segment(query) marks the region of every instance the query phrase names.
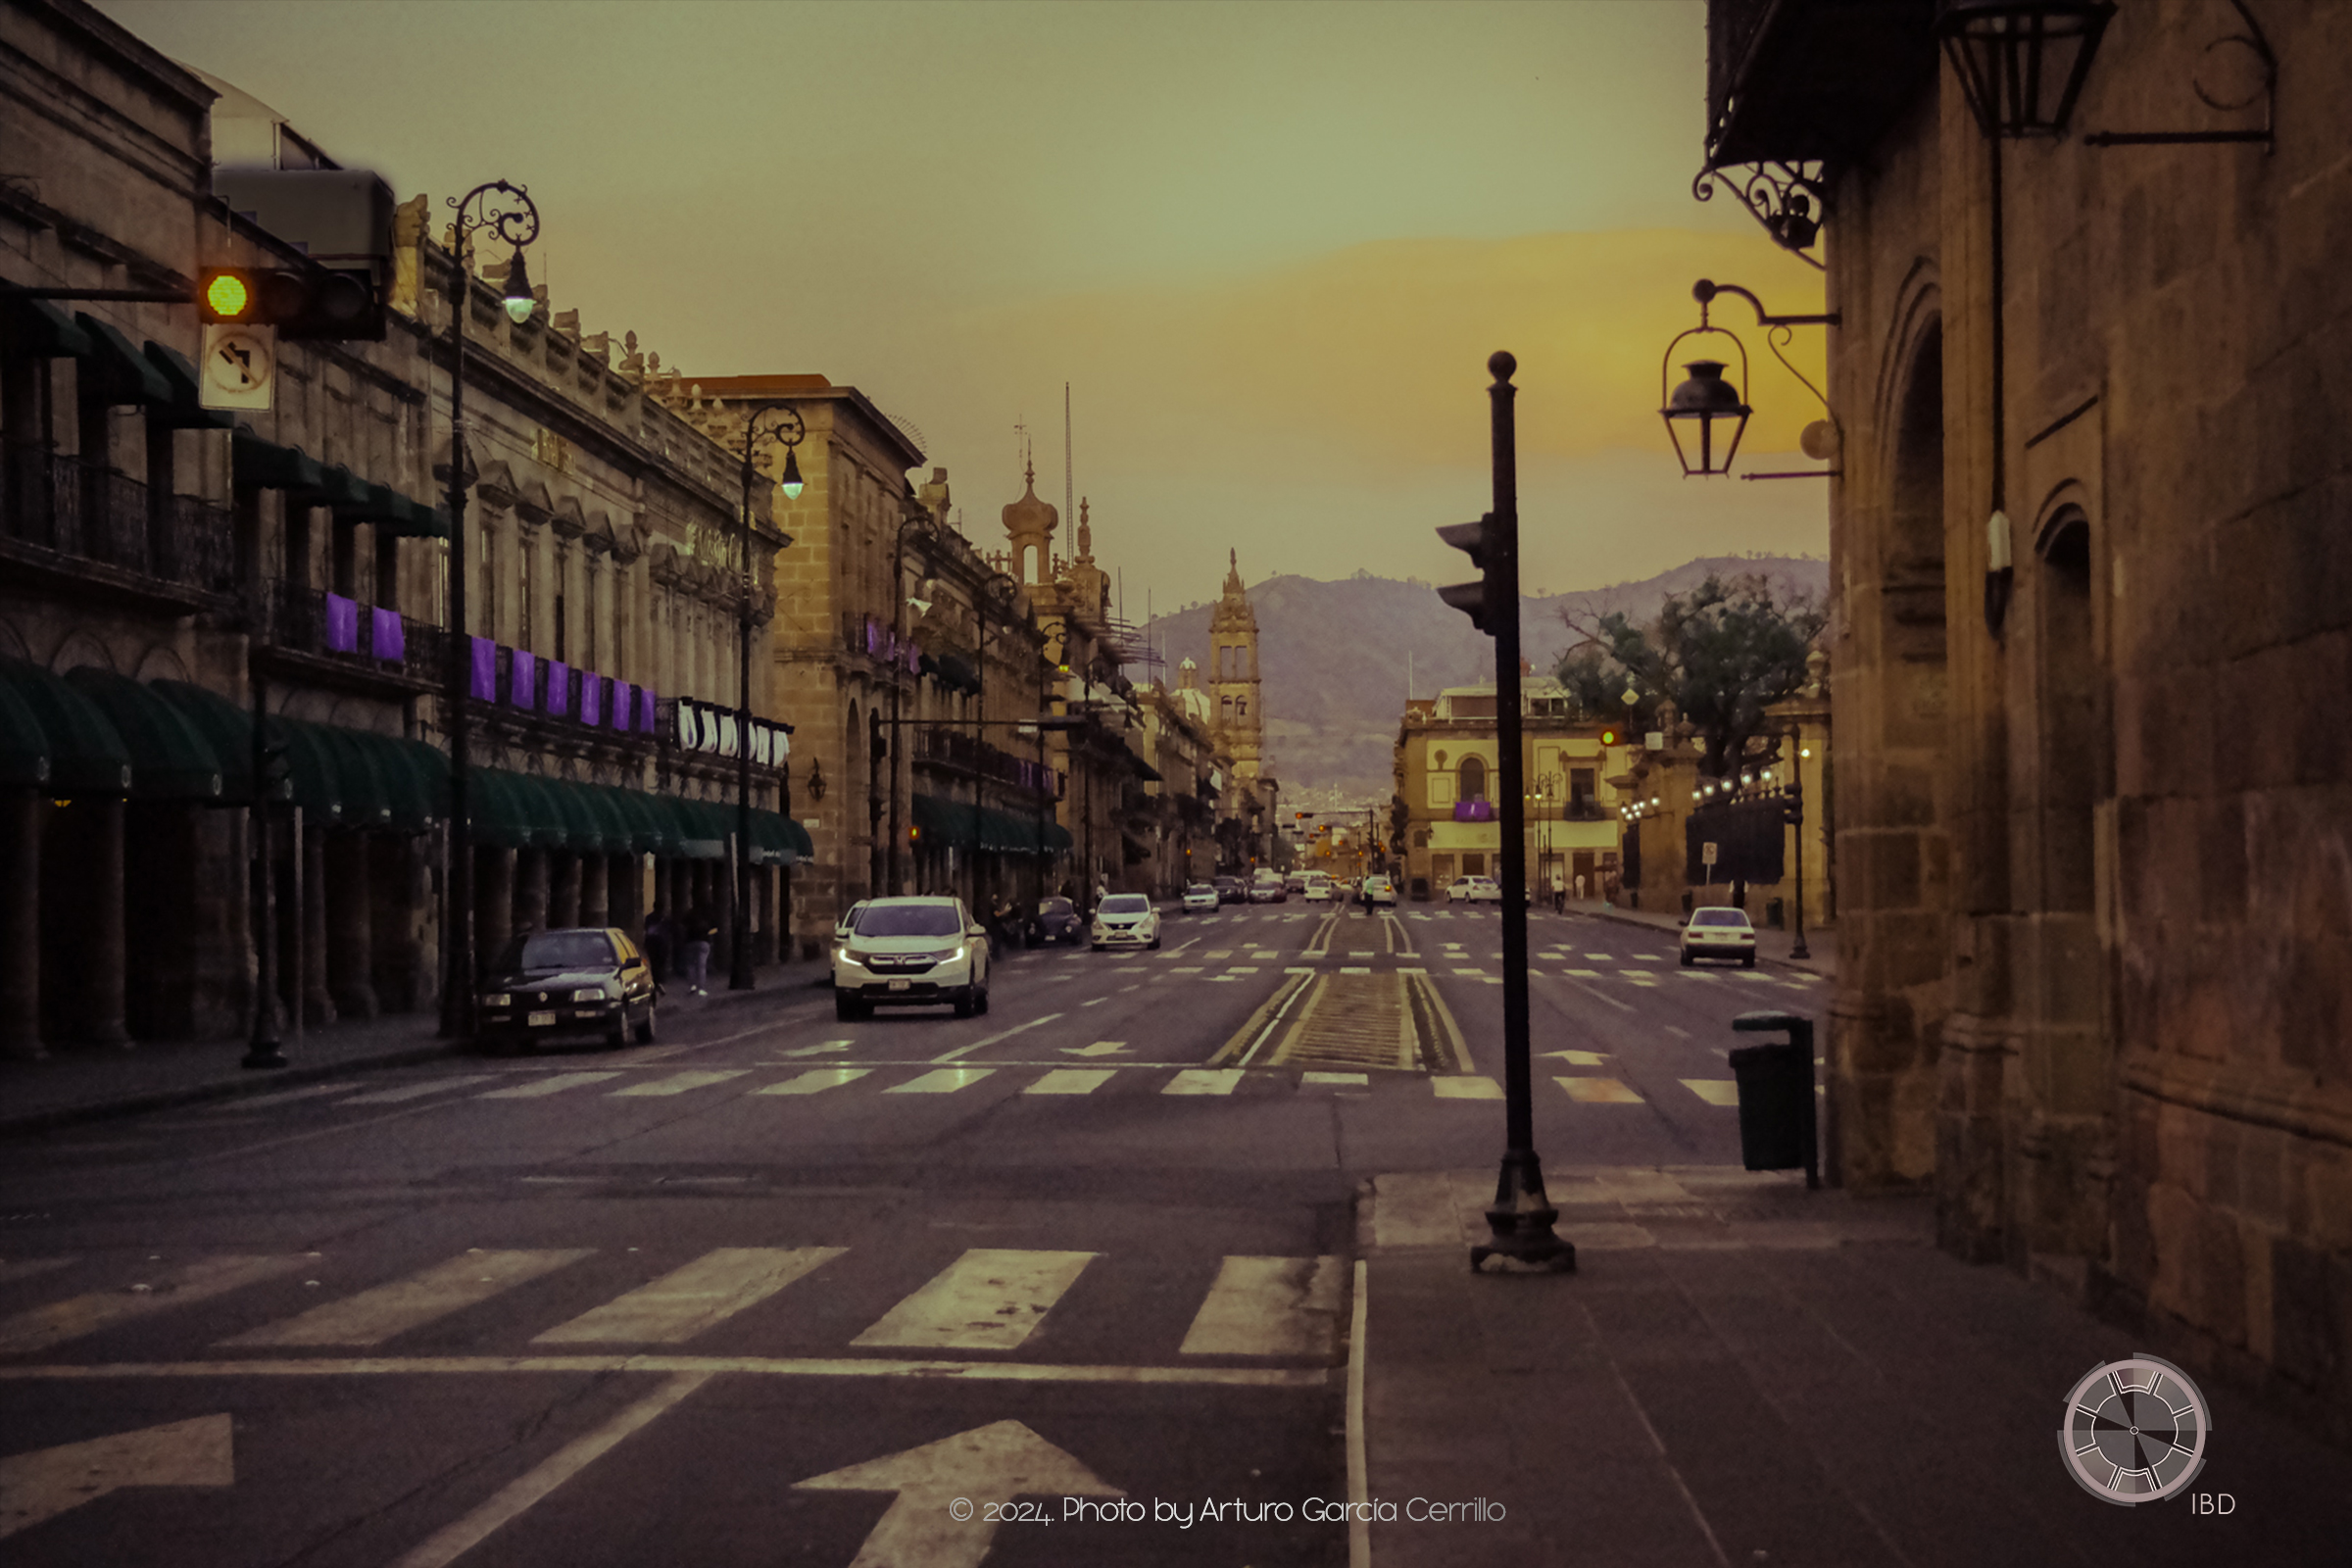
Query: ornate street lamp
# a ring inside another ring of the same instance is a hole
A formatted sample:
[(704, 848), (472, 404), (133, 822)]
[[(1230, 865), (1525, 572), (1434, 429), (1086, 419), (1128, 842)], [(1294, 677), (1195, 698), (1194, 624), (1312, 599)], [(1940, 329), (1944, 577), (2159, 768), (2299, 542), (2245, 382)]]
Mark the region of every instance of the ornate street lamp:
[[(731, 916), (730, 990), (754, 990), (756, 983), (750, 939), (750, 905), (752, 894), (752, 769), (751, 655), (754, 597), (754, 530), (752, 503), (756, 457), (761, 444), (786, 450), (785, 475), (779, 486), (791, 500), (803, 490), (794, 450), (805, 437), (805, 423), (795, 409), (786, 404), (764, 404), (752, 411), (744, 424), (741, 470), (741, 574), (738, 586), (739, 685), (736, 730), (738, 798), (735, 865), (736, 888)], [(778, 529), (782, 547), (792, 542)]]
[[(1701, 278), (1692, 285), (1691, 296), (1700, 306), (1700, 323), (1672, 339), (1661, 364), (1662, 416), (1687, 477), (1728, 474), (1752, 410), (1747, 401), (1748, 362), (1743, 342), (1734, 332), (1711, 325), (1711, 304), (1721, 294), (1737, 295), (1752, 306), (1773, 356), (1828, 409), (1826, 397), (1781, 352), (1798, 325), (1838, 325), (1838, 314), (1777, 315), (1766, 312), (1758, 296), (1741, 287)], [(1666, 372), (1683, 339), (1699, 335), (1725, 336), (1739, 352), (1740, 376), (1736, 387), (1726, 377), (1727, 362), (1697, 359), (1685, 366), (1690, 376), (1666, 394)], [(1831, 458), (1838, 452), (1835, 421), (1821, 420), (1807, 427), (1800, 443), (1809, 457)], [(1745, 479), (1838, 476), (1838, 468), (1744, 474)], [(1679, 427), (1694, 427), (1697, 460), (1695, 466)], [(1730, 432), (1718, 459), (1715, 453), (1715, 425), (1727, 422)]]
[(2015, 138), (2062, 135), (2115, 6), (2106, 0), (1945, 0), (1935, 24), (1982, 129), (1986, 135)]
[(466, 308), (472, 278), (466, 260), (467, 234), (491, 226), (514, 251), (504, 289), (505, 312), (516, 326), (528, 321), (536, 307), (522, 254), (540, 231), (539, 214), (523, 186), (495, 179), (448, 201), (455, 214), (448, 295), (451, 311), (451, 432), (449, 489), (448, 603), (450, 651), (445, 698), (450, 744), (449, 815), (443, 937), (445, 945), (441, 1030), (443, 1037), (466, 1038), (472, 1034), (474, 995), (473, 890), (469, 813), (469, 711), (473, 663), (467, 631), (466, 501), (472, 473), (466, 452), (464, 408)]

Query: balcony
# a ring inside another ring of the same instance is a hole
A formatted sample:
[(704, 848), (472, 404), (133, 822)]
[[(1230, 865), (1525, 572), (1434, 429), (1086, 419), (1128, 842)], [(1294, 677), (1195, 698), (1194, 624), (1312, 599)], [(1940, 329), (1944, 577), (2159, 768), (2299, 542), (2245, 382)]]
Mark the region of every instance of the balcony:
[(66, 586), (77, 586), (179, 614), (218, 605), (236, 591), (235, 542), (227, 509), (195, 497), (159, 495), (141, 482), (112, 469), (35, 446), (10, 447), (0, 465), (0, 549), (15, 564)]
[(1862, 156), (1900, 112), (1930, 88), (1938, 59), (1933, 33), (1936, 0), (1708, 0), (1707, 166), (1711, 168), (1770, 162), (1850, 164)]
[(446, 679), (447, 638), (444, 628), (307, 586), (281, 581), (272, 584), (270, 661), (334, 685), (368, 691), (396, 690), (405, 695), (439, 690)]
[(1010, 754), (960, 730), (942, 727), (925, 727), (912, 730), (915, 737), (910, 755), (913, 761), (967, 777), (995, 780), (1045, 799), (1056, 799), (1057, 785), (1053, 768), (1029, 759)]

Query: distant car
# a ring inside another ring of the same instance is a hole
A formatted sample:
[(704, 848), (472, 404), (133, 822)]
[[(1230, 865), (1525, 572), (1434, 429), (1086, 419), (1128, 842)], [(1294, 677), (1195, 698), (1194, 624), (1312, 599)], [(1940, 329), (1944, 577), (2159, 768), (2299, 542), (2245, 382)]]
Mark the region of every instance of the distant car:
[(1217, 893), (1219, 905), (1249, 903), (1247, 886), (1237, 878), (1229, 876), (1218, 876), (1212, 882)]
[(1248, 902), (1252, 904), (1273, 903), (1286, 903), (1288, 895), (1284, 881), (1279, 875), (1267, 873), (1252, 880), (1249, 886)]
[(1309, 874), (1304, 878), (1302, 896), (1306, 902), (1332, 902), (1338, 893), (1330, 877), (1319, 874)]
[(1182, 908), (1187, 912), (1213, 912), (1223, 901), (1218, 888), (1211, 883), (1196, 882), (1187, 886), (1182, 897)]
[(1493, 878), (1484, 876), (1464, 876), (1456, 879), (1446, 887), (1447, 903), (1490, 902), (1500, 903), (1501, 891), (1498, 884)]
[(951, 1004), (959, 1019), (988, 1011), (989, 945), (984, 928), (974, 921), (960, 900), (944, 897), (880, 898), (867, 903), (848, 940), (836, 949), (833, 969), (837, 1017), (845, 1022), (869, 1017), (877, 1005)]
[(1705, 907), (1694, 910), (1683, 932), (1680, 945), (1680, 963), (1689, 968), (1697, 957), (1738, 958), (1745, 968), (1753, 968), (1756, 960), (1755, 934), (1745, 911), (1729, 907)]
[(1283, 880), (1286, 893), (1304, 892), (1310, 874), (1302, 871), (1293, 871), (1285, 876)]
[(1359, 899), (1368, 906), (1394, 906), (1397, 901), (1396, 889), (1393, 881), (1385, 875), (1371, 875), (1364, 879), (1359, 892)]
[(605, 928), (566, 928), (514, 936), (491, 963), (477, 990), (476, 1038), (484, 1050), (529, 1049), (543, 1039), (593, 1034), (616, 1050), (630, 1043), (651, 1044), (656, 1038), (657, 987), (649, 964), (624, 931)]
[(1145, 894), (1115, 894), (1104, 897), (1097, 906), (1090, 933), (1092, 950), (1099, 951), (1115, 948), (1134, 949), (1157, 949), (1160, 945), (1160, 917), (1151, 899)]
[(1054, 897), (1041, 900), (1027, 922), (1025, 944), (1032, 947), (1049, 944), (1065, 944), (1074, 946), (1080, 941), (1084, 931), (1084, 924), (1069, 899)]

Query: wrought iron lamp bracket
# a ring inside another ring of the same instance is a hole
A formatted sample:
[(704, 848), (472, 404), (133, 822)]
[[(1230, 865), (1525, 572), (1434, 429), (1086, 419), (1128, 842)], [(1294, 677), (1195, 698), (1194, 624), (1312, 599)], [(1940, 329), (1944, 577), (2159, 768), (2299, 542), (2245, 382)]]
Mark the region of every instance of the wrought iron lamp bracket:
[[(455, 211), (455, 221), (460, 231), (459, 251), (463, 250), (463, 235), (486, 227), (495, 227), (502, 241), (519, 250), (536, 240), (540, 225), (539, 212), (524, 186), (501, 179), (481, 184), (461, 197), (447, 198), (447, 205)], [(481, 216), (469, 218), (466, 211), (476, 200), (494, 195), (510, 198), (517, 205), (503, 207), (485, 203)]]
[(2094, 132), (2083, 135), (2084, 143), (2098, 147), (2136, 145), (2261, 144), (2268, 154), (2276, 151), (2278, 60), (2266, 34), (2244, 0), (2229, 0), (2244, 26), (2243, 32), (2227, 33), (2207, 44), (2201, 55), (2206, 62), (2225, 50), (2243, 49), (2257, 65), (2260, 83), (2241, 99), (2225, 100), (2208, 91), (2200, 74), (2191, 76), (2191, 90), (2209, 108), (2226, 113), (2247, 109), (2258, 101), (2262, 104), (2262, 124), (2260, 129), (2167, 132)]
[[(1702, 278), (1693, 284), (1692, 296), (1701, 306), (1701, 327), (1693, 330), (1725, 331), (1708, 325), (1711, 303), (1721, 295), (1735, 295), (1750, 304), (1759, 324), (1767, 328), (1767, 347), (1788, 372), (1821, 402), (1827, 420), (1842, 446), (1842, 432), (1824, 393), (1788, 359), (1782, 348), (1793, 340), (1794, 327), (1805, 325), (1835, 326), (1840, 324), (1839, 314), (1777, 315), (1768, 312), (1758, 297), (1741, 286), (1718, 283)], [(1743, 479), (1838, 476), (1842, 469), (1830, 469), (1742, 474)], [(1743, 378), (1745, 358), (1742, 344)], [(1745, 401), (1744, 378), (1741, 398)]]
[(1738, 166), (1707, 165), (1693, 179), (1692, 197), (1701, 202), (1713, 200), (1717, 181), (1735, 194), (1776, 243), (1817, 270), (1826, 270), (1823, 262), (1808, 252), (1818, 239), (1828, 209), (1828, 167), (1822, 160), (1764, 160)]

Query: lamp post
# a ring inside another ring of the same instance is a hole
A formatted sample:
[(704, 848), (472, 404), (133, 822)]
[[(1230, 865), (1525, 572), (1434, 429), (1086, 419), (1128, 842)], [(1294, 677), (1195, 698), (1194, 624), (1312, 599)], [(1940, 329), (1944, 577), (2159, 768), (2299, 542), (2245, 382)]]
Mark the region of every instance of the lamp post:
[[(761, 443), (785, 448), (785, 470), (777, 485), (789, 499), (797, 499), (805, 485), (797, 464), (797, 446), (805, 436), (805, 421), (790, 405), (771, 403), (756, 407), (745, 419), (741, 467), (741, 574), (738, 586), (739, 680), (737, 719), (737, 818), (735, 865), (736, 885), (731, 923), (730, 990), (754, 990), (756, 983), (750, 940), (750, 906), (752, 895), (752, 835), (751, 654), (754, 591), (754, 525), (752, 502), (756, 458)], [(791, 544), (778, 528), (781, 545)]]
[(466, 257), (467, 234), (491, 226), (514, 250), (503, 291), (506, 313), (516, 326), (528, 321), (536, 306), (524, 263), (524, 249), (539, 233), (539, 213), (523, 187), (501, 179), (484, 183), (448, 203), (455, 213), (448, 296), (451, 313), (451, 434), (448, 505), (451, 516), (448, 557), (449, 654), (445, 696), (450, 751), (449, 809), (443, 929), (444, 955), (441, 1035), (465, 1039), (472, 1034), (474, 998), (473, 887), (469, 818), (469, 714), (473, 662), (467, 629), (466, 583), (467, 564), (466, 507), (469, 479), (464, 413), (466, 319), (472, 277)]

